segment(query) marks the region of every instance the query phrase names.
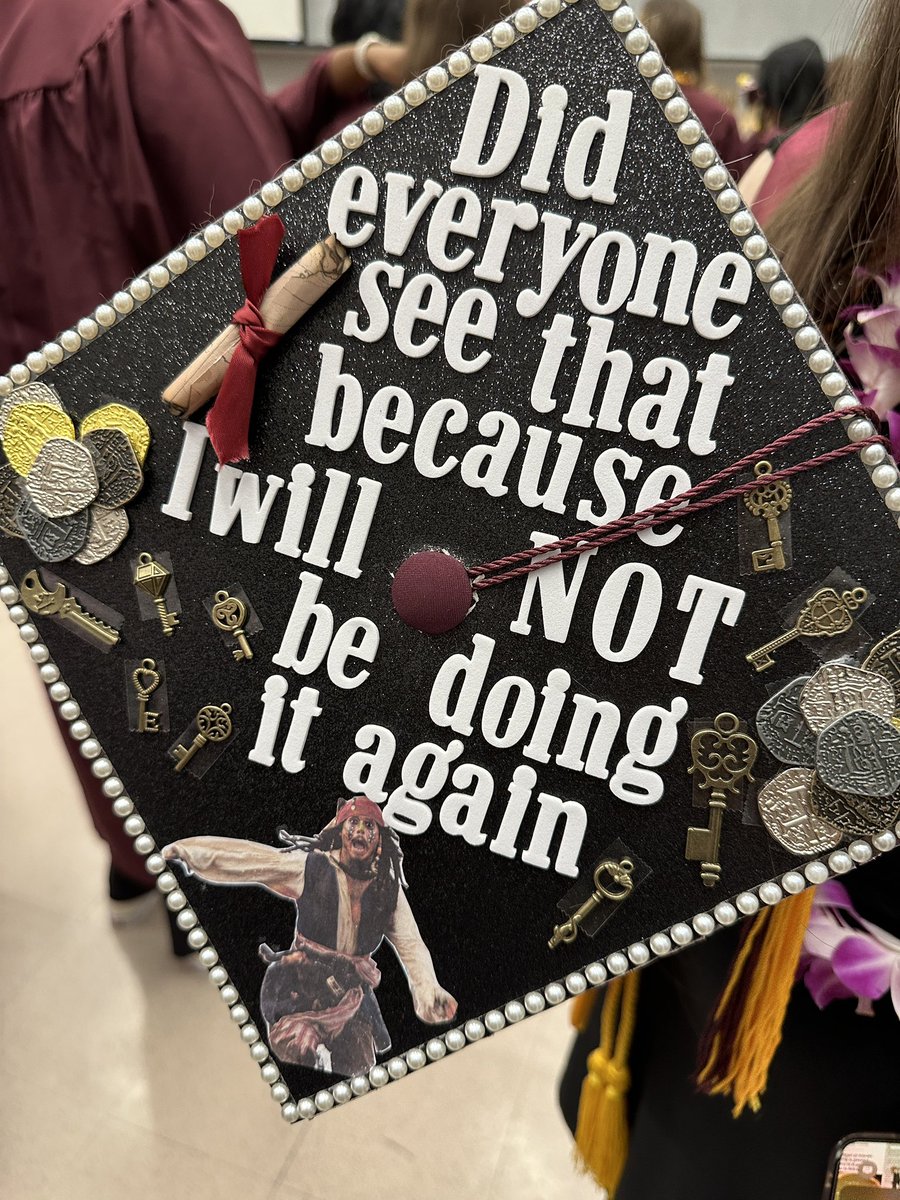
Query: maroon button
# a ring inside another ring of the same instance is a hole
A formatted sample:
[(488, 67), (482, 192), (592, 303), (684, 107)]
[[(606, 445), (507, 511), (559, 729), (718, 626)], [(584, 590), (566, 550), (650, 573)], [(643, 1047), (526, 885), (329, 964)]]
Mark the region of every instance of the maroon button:
[(455, 628), (464, 620), (474, 601), (474, 596), (468, 570), (459, 560), (445, 552), (430, 550), (415, 553), (402, 563), (395, 573), (391, 590), (392, 603), (400, 619), (409, 626), (427, 634), (440, 634)]

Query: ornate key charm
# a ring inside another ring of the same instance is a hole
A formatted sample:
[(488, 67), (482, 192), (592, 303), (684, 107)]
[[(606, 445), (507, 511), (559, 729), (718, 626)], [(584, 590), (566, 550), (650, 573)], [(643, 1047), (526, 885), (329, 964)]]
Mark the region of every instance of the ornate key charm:
[(211, 619), (217, 628), (232, 635), (238, 643), (238, 647), (232, 651), (235, 661), (250, 661), (254, 656), (246, 636), (244, 627), (247, 619), (248, 611), (247, 605), (239, 598), (230, 596), (229, 592), (223, 589), (215, 593), (215, 602), (211, 610)]
[[(593, 874), (594, 889), (589, 897), (567, 920), (556, 926), (548, 943), (549, 948), (554, 949), (563, 944), (568, 944), (574, 941), (585, 918), (606, 900), (616, 903), (621, 902), (629, 896), (634, 886), (632, 875), (634, 864), (628, 857), (620, 860), (604, 860), (598, 864)], [(604, 875), (608, 875), (611, 883), (604, 882)]]
[(137, 732), (144, 733), (159, 733), (159, 712), (147, 711), (146, 705), (151, 695), (159, 687), (161, 680), (160, 674), (156, 669), (156, 661), (147, 657), (142, 662), (141, 666), (132, 673), (132, 681), (137, 695), (138, 707)]
[(693, 735), (690, 746), (692, 761), (689, 774), (697, 774), (699, 790), (708, 791), (709, 823), (708, 828), (692, 827), (688, 829), (685, 856), (689, 861), (699, 861), (701, 868), (701, 879), (706, 887), (712, 888), (719, 882), (721, 871), (719, 852), (723, 816), (729, 796), (739, 796), (743, 780), (753, 780), (751, 772), (759, 749), (755, 740), (739, 730), (739, 719), (733, 713), (721, 713), (714, 720), (712, 729), (700, 729)]
[(151, 554), (145, 552), (140, 554), (133, 581), (136, 586), (150, 596), (159, 616), (165, 636), (171, 636), (174, 627), (180, 623), (175, 613), (167, 611), (163, 598), (172, 578), (171, 572), (153, 558)]
[(772, 570), (784, 570), (787, 564), (784, 555), (783, 540), (779, 519), (789, 509), (792, 499), (792, 489), (788, 481), (766, 478), (772, 476), (772, 463), (764, 460), (755, 464), (754, 473), (760, 482), (758, 487), (744, 495), (744, 503), (753, 516), (765, 519), (770, 546), (752, 551), (750, 555), (754, 572), (764, 572)]
[(231, 735), (232, 725), (230, 714), (232, 710), (230, 703), (225, 703), (220, 706), (208, 705), (200, 709), (196, 716), (195, 721), (198, 731), (189, 748), (178, 744), (172, 752), (176, 760), (175, 772), (181, 772), (196, 753), (209, 742), (216, 743), (224, 741)]
[(23, 579), (20, 588), (23, 602), (30, 611), (40, 615), (54, 615), (74, 625), (103, 647), (111, 648), (120, 641), (120, 632), (84, 610), (76, 599), (68, 595), (66, 585), (60, 582), (52, 592), (44, 586), (37, 570), (32, 568)]
[(839, 593), (833, 587), (822, 587), (806, 600), (796, 620), (794, 627), (746, 656), (746, 660), (752, 664), (758, 673), (774, 665), (773, 652), (792, 640), (800, 636), (813, 638), (837, 636), (848, 631), (854, 623), (853, 613), (868, 597), (867, 589), (859, 587)]

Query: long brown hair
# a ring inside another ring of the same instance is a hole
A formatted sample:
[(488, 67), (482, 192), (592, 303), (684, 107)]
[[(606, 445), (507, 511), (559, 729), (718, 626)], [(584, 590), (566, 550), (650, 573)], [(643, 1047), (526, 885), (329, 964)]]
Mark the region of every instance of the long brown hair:
[(692, 73), (700, 82), (704, 73), (703, 28), (702, 12), (689, 0), (647, 0), (640, 14), (641, 20), (650, 35), (656, 43), (668, 66), (673, 70)]
[(408, 69), (410, 76), (417, 75), (439, 61), (451, 51), (477, 35), (501, 17), (509, 7), (510, 0), (407, 0), (403, 31), (403, 40), (409, 50)]
[(767, 228), (767, 234), (811, 312), (828, 338), (833, 336), (843, 307), (872, 299), (872, 284), (855, 267), (877, 275), (900, 260), (900, 4), (895, 0), (873, 0), (864, 11), (856, 47), (843, 63), (835, 85), (836, 110), (828, 143), (817, 166), (782, 203)]

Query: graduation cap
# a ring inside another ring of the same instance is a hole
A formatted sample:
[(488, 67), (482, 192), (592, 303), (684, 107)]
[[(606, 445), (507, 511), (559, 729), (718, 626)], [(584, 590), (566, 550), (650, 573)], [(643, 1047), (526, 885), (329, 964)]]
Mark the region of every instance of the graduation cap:
[(897, 469), (633, 10), (615, 0), (536, 0), (391, 96), (3, 377), (2, 598), (93, 772), (228, 1003), (231, 1017), (289, 1121), (326, 1111), (561, 1001), (737, 923), (893, 848), (900, 798), (897, 602), (892, 555)]

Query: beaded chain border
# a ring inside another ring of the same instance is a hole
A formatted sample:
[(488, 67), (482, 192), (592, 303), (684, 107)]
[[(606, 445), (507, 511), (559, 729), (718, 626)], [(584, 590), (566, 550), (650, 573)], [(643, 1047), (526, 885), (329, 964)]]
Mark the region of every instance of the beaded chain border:
[[(631, 7), (622, 0), (534, 0), (408, 84), (251, 195), (238, 209), (231, 210), (156, 263), (86, 317), (0, 376), (0, 398), (47, 371), (111, 328), (243, 228), (271, 210), (427, 100), (577, 3), (596, 3), (620, 37), (702, 179), (787, 328), (836, 411), (857, 407), (858, 401), (790, 282), (675, 80)], [(816, 859), (693, 917), (608, 956), (484, 1015), (351, 1078), (296, 1101), (201, 925), (99, 744), (32, 621), (5, 566), (0, 561), (0, 595), (61, 715), (128, 833), (194, 950), (226, 1005), (286, 1122), (310, 1118), (384, 1085), (563, 1000), (685, 946), (783, 899), (826, 881), (895, 848), (900, 824), (829, 854), (827, 862)], [(885, 504), (900, 524), (900, 490), (896, 463), (881, 445), (866, 446), (860, 456)], [(848, 440), (860, 441), (876, 432), (869, 420), (857, 415), (846, 422)]]

